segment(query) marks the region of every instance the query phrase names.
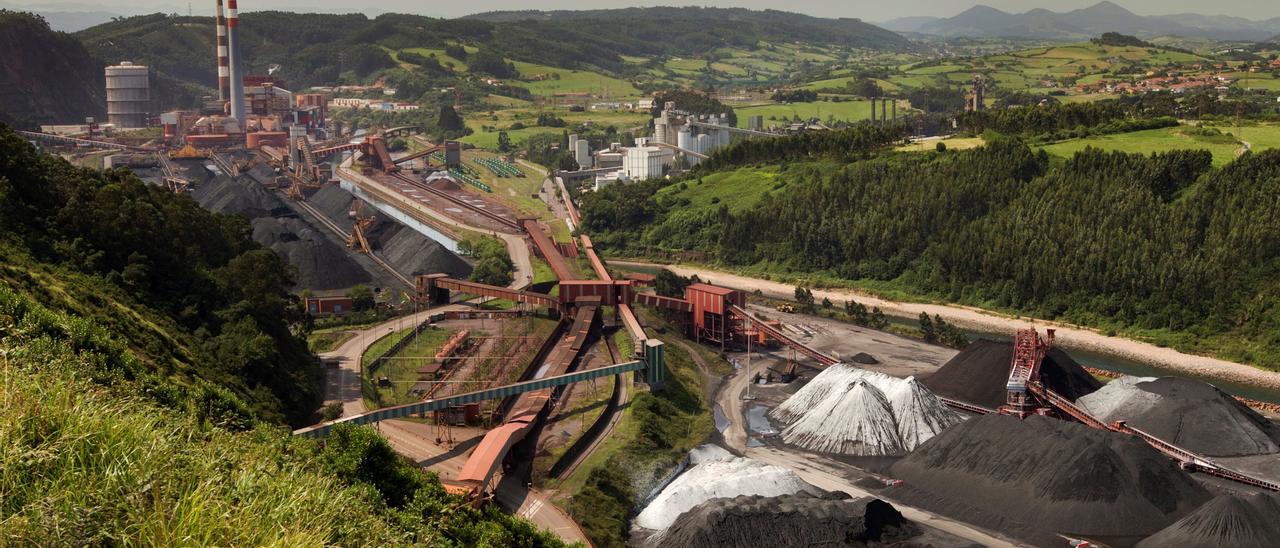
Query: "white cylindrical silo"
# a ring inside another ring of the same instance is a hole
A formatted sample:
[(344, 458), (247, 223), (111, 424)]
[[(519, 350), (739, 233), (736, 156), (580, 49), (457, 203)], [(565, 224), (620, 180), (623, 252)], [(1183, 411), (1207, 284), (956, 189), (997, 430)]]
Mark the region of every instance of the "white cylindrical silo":
[(108, 66), (105, 70), (105, 84), (107, 99), (108, 122), (119, 128), (146, 128), (151, 108), (149, 89), (149, 74), (148, 67), (134, 64), (128, 61), (123, 61), (118, 65)]

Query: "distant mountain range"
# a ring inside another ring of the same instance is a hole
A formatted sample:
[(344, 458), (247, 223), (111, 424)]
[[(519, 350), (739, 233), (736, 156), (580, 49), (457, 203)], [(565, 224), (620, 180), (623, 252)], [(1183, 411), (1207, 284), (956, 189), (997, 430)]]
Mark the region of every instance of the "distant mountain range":
[(978, 5), (955, 16), (947, 18), (927, 17), (906, 17), (881, 23), (882, 27), (897, 32), (926, 34), (947, 37), (996, 37), (1046, 39), (1080, 39), (1097, 36), (1105, 32), (1117, 32), (1147, 37), (1162, 35), (1196, 36), (1227, 40), (1265, 40), (1280, 34), (1280, 17), (1259, 21), (1222, 15), (1180, 14), (1153, 16), (1138, 15), (1110, 1), (1104, 1), (1089, 7), (1061, 13), (1041, 8), (1017, 14), (1008, 13), (985, 5)]

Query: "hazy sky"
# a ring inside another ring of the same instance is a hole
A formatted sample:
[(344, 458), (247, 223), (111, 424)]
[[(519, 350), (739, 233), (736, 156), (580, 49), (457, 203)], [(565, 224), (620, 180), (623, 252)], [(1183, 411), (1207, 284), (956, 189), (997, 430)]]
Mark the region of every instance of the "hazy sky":
[[(1061, 11), (1090, 6), (1099, 0), (917, 0), (904, 2), (857, 0), (803, 0), (781, 3), (774, 0), (704, 0), (696, 2), (673, 0), (662, 1), (608, 0), (577, 1), (573, 0), (544, 0), (537, 2), (522, 0), (476, 0), (464, 2), (425, 2), (421, 0), (385, 0), (359, 3), (342, 0), (243, 0), (240, 4), (241, 11), (267, 10), (341, 12), (362, 11), (373, 13), (385, 11), (423, 14), (432, 16), (451, 17), (492, 10), (531, 9), (581, 9), (663, 5), (700, 5), (725, 7), (734, 6), (756, 9), (773, 8), (826, 17), (856, 17), (869, 21), (881, 21), (909, 15), (951, 16), (977, 4), (984, 4), (1011, 12), (1020, 12), (1040, 7)], [(215, 3), (211, 0), (195, 2), (156, 0), (0, 0), (0, 7), (36, 9), (44, 11), (105, 11), (125, 14), (163, 12), (186, 13), (189, 5), (193, 14), (211, 14)], [(1117, 0), (1119, 4), (1138, 14), (1153, 15), (1189, 12), (1211, 15), (1224, 14), (1257, 20), (1280, 17), (1280, 0)], [(368, 10), (353, 6), (375, 6)]]

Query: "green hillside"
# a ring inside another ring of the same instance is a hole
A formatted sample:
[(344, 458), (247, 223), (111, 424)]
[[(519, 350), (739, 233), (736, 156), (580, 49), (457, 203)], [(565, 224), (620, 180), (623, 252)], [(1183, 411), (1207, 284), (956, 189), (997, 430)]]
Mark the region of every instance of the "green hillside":
[(126, 171), (102, 173), (75, 168), (61, 159), (37, 155), (30, 145), (0, 124), (0, 401), (6, 402), (0, 432), (0, 545), (432, 546), (556, 546), (559, 540), (495, 509), (476, 510), (445, 491), (436, 478), (396, 455), (388, 443), (369, 428), (340, 427), (324, 444), (292, 437), (286, 425), (311, 423), (322, 373), (305, 348), (307, 322), (296, 300), (287, 293), (290, 272), (277, 256), (251, 243), (245, 221), (202, 211), (190, 198), (144, 185)]
[[(1274, 201), (1280, 168), (1280, 150), (1263, 150), (1272, 137), (1256, 127), (1258, 150), (1229, 161), (1215, 161), (1214, 149), (1187, 135), (1181, 147), (1139, 148), (1156, 154), (1128, 154), (1087, 148), (1058, 160), (1019, 141), (1002, 137), (974, 150), (898, 153), (866, 145), (845, 145), (843, 158), (803, 140), (744, 141), (719, 151), (688, 179), (611, 187), (583, 196), (583, 225), (596, 244), (616, 255), (674, 257), (689, 250), (704, 251), (708, 262), (777, 279), (800, 279), (823, 285), (845, 284), (922, 299), (959, 303), (1113, 330), (1186, 351), (1213, 355), (1280, 371), (1280, 319), (1264, 310), (1274, 310), (1280, 239)], [(1135, 144), (1152, 143), (1151, 134), (1187, 129), (1169, 128), (1117, 135)]]
[(0, 121), (27, 127), (42, 123), (65, 122), (80, 123), (86, 115), (101, 117), (105, 114), (104, 64), (94, 59), (80, 42), (66, 33), (52, 31), (41, 17), (0, 9), (0, 117)]

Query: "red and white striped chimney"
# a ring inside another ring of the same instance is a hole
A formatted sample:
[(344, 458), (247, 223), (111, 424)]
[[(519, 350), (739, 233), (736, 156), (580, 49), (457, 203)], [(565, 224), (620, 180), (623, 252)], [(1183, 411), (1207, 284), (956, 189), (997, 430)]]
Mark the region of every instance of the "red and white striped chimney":
[(242, 128), (246, 127), (243, 78), (243, 66), (240, 56), (238, 36), (238, 30), (239, 24), (237, 0), (227, 0), (227, 29), (229, 64), (229, 74), (230, 84), (229, 89), (231, 110), (230, 114), (239, 122)]
[(224, 101), (228, 100), (230, 79), (230, 73), (226, 21), (223, 0), (216, 0), (216, 46), (219, 99)]

